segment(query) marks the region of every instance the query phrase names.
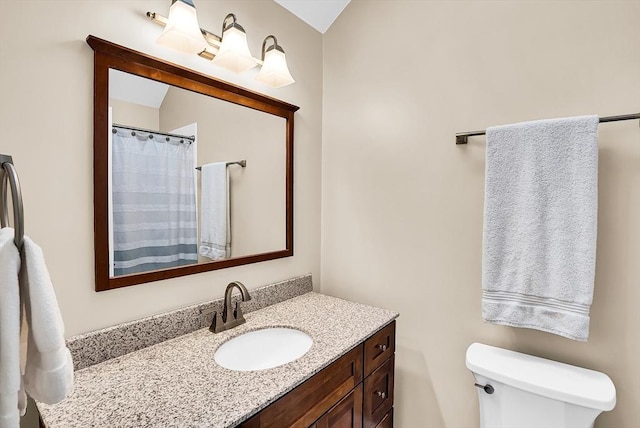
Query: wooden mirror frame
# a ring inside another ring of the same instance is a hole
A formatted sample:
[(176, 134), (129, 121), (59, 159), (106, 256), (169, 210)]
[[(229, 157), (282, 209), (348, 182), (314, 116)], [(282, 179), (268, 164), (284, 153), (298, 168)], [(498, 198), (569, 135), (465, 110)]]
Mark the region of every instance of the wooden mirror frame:
[[(294, 114), (300, 107), (212, 78), (208, 76), (89, 35), (86, 40), (94, 51), (94, 226), (95, 252), (95, 291), (102, 291), (165, 279), (269, 260), (293, 256), (293, 158)], [(286, 197), (286, 249), (238, 257), (219, 261), (215, 261), (114, 277), (109, 277), (108, 184), (108, 141), (109, 69), (114, 69), (157, 81), (281, 117), (286, 120)]]

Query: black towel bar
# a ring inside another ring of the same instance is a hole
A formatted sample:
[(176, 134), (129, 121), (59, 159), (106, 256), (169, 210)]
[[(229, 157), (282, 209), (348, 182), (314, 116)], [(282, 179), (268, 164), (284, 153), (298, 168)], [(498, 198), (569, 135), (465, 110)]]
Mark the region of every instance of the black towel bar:
[[(636, 114), (631, 114), (603, 117), (599, 118), (599, 123), (609, 122), (629, 120), (640, 119), (640, 113), (634, 113)], [(458, 133), (456, 135), (456, 145), (464, 144), (468, 144), (468, 137), (473, 136), (485, 135), (487, 130), (482, 130), (480, 131), (474, 131)]]

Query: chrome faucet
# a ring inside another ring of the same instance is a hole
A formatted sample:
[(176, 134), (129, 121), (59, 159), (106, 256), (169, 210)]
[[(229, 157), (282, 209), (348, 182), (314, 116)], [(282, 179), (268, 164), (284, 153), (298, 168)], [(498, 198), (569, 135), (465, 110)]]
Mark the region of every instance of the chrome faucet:
[(213, 320), (209, 330), (215, 333), (218, 333), (233, 328), (246, 322), (239, 304), (241, 302), (236, 302), (233, 311), (231, 311), (231, 300), (233, 288), (237, 288), (240, 290), (242, 302), (251, 300), (251, 296), (245, 286), (241, 282), (235, 281), (228, 284), (225, 291), (223, 311), (221, 315), (216, 312), (213, 313)]

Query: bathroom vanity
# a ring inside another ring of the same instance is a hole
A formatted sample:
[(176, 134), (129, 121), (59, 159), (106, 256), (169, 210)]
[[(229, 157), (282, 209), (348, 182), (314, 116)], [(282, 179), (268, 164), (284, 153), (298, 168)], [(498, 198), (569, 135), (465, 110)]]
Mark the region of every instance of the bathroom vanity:
[[(109, 426), (135, 427), (144, 426), (242, 427), (246, 428), (269, 427), (391, 427), (393, 418), (393, 392), (396, 313), (312, 292), (306, 293), (246, 314), (247, 323), (215, 335), (205, 328), (76, 370), (73, 394), (57, 405), (38, 404), (44, 426), (51, 428), (64, 427)], [(298, 359), (284, 365), (260, 371), (238, 371), (225, 369), (214, 361), (214, 353), (224, 343), (244, 333), (270, 327), (284, 327), (297, 329), (309, 335), (314, 341), (308, 352)], [(131, 337), (143, 337), (148, 333), (138, 328)], [(105, 347), (96, 343), (82, 346), (86, 349)]]
[(256, 428), (297, 426), (314, 428), (341, 427), (387, 428), (393, 426), (394, 355), (395, 347), (395, 320), (314, 376), (240, 426), (242, 428)]

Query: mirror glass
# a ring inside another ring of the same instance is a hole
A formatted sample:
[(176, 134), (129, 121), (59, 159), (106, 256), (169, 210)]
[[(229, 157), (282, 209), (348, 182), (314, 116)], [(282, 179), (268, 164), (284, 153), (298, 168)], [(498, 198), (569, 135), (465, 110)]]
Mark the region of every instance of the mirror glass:
[(296, 106), (219, 80), (89, 35), (86, 42), (94, 49), (94, 218), (96, 291), (100, 291), (257, 262), (293, 256), (293, 123)]
[[(285, 249), (285, 201), (286, 119), (153, 80), (116, 70), (109, 69), (109, 103), (112, 125), (109, 134), (111, 138), (110, 223), (110, 277), (199, 263), (204, 263)], [(215, 163), (229, 164), (207, 175), (208, 181), (203, 181), (202, 166)], [(193, 185), (175, 186), (178, 180), (191, 181)], [(179, 164), (167, 166), (174, 156), (179, 158)], [(158, 176), (159, 172), (175, 179), (165, 180)]]

